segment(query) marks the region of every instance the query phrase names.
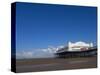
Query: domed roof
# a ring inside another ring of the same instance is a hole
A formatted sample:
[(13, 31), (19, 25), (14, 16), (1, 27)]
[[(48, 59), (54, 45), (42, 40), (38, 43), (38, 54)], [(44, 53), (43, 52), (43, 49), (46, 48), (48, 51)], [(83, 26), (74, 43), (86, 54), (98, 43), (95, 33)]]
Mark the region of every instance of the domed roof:
[(80, 41), (79, 42), (73, 43), (72, 43), (69, 45), (76, 46), (89, 46), (90, 44)]

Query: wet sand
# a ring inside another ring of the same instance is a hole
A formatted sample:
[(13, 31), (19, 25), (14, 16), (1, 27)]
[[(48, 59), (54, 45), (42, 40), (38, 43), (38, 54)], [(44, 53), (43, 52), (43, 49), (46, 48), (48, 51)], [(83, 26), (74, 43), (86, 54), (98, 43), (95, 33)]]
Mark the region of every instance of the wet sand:
[(97, 66), (97, 57), (95, 56), (93, 57), (86, 57), (82, 58), (84, 57), (80, 58), (53, 58), (39, 59), (30, 59), (16, 60), (16, 70), (17, 74), (19, 72), (30, 72), (45, 71), (49, 71), (58, 70), (62, 70), (77, 69), (92, 68), (96, 68)]

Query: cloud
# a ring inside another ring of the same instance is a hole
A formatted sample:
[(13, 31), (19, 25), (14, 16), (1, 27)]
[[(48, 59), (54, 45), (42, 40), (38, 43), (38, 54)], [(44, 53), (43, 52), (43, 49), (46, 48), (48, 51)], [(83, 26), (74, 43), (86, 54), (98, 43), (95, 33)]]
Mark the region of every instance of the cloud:
[(21, 51), (23, 52), (18, 52), (16, 53), (16, 57), (17, 59), (24, 58), (32, 58), (33, 56), (33, 52), (31, 51)]
[(17, 59), (20, 59), (25, 58), (23, 59), (30, 58), (45, 58), (54, 57), (54, 53), (49, 49), (36, 49), (38, 50), (34, 49), (36, 50), (27, 51), (17, 52), (16, 55)]
[(57, 50), (60, 50), (58, 49), (65, 47), (63, 46), (54, 47), (52, 46), (48, 46), (48, 48), (38, 49), (27, 50), (27, 51), (24, 50), (20, 52), (17, 52), (16, 55), (17, 59), (20, 59), (25, 58), (23, 59), (30, 58), (48, 58), (55, 57), (55, 54)]

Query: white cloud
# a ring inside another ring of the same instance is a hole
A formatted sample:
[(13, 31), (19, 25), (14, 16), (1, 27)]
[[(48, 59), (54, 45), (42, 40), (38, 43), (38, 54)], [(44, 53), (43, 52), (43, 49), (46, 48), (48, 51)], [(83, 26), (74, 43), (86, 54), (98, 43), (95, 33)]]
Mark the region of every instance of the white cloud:
[(52, 46), (48, 46), (48, 48), (40, 49), (36, 49), (25, 51), (25, 50), (21, 52), (17, 52), (16, 55), (17, 59), (22, 58), (44, 58), (55, 57), (54, 52), (55, 54), (57, 50), (60, 50), (58, 49), (65, 47), (63, 46), (54, 47)]
[(17, 52), (16, 54), (16, 58), (32, 58), (33, 56), (33, 52), (31, 51), (24, 51), (20, 52)]

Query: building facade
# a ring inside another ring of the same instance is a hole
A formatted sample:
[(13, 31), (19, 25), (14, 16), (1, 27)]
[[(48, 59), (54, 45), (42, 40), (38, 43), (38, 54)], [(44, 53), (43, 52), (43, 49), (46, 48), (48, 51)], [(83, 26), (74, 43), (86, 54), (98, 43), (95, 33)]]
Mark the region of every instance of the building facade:
[(75, 43), (69, 42), (68, 43), (68, 51), (76, 51), (87, 50), (92, 47), (93, 47), (93, 43), (87, 43), (80, 41)]

